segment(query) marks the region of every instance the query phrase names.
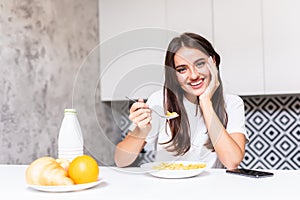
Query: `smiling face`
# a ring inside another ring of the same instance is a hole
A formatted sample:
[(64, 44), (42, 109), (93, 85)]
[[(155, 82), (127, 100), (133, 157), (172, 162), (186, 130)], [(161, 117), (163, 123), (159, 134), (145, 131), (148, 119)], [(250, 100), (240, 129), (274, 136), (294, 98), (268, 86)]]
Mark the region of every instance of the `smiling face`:
[(210, 72), (208, 68), (208, 56), (201, 51), (193, 48), (181, 47), (176, 53), (174, 57), (174, 61), (177, 79), (181, 87), (185, 91), (185, 96), (188, 100), (192, 102), (196, 102), (198, 96), (204, 93), (205, 89), (208, 87), (211, 77)]

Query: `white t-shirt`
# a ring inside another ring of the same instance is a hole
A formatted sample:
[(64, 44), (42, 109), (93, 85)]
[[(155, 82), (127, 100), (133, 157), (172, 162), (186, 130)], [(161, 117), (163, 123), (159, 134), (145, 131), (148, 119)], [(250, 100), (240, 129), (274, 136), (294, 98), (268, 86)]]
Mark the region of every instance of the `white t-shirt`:
[[(188, 152), (181, 156), (174, 156), (174, 152), (170, 152), (165, 149), (165, 145), (159, 144), (171, 140), (171, 133), (168, 125), (167, 128), (167, 133), (165, 129), (166, 120), (161, 118), (154, 112), (152, 112), (152, 128), (146, 139), (145, 151), (155, 151), (155, 161), (172, 161), (176, 160), (185, 161), (196, 161), (205, 162), (208, 168), (219, 168), (223, 166), (218, 159), (216, 153), (205, 147), (204, 144), (208, 138), (207, 129), (199, 108), (196, 116), (196, 105), (184, 98), (183, 101), (188, 116), (190, 127), (191, 146)], [(244, 104), (242, 99), (239, 96), (226, 94), (224, 97), (225, 101), (225, 106), (228, 116), (227, 130), (228, 134), (237, 132), (245, 134), (248, 141), (248, 136), (246, 131), (245, 124)], [(163, 90), (159, 90), (151, 95), (147, 101), (148, 106), (163, 114)], [(132, 130), (136, 127), (133, 123), (129, 129)]]

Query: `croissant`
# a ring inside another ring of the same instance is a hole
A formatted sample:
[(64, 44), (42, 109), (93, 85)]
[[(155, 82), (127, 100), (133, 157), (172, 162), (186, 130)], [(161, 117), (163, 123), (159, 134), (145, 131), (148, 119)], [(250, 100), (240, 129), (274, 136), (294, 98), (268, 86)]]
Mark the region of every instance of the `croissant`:
[[(72, 179), (68, 177), (67, 167), (66, 163), (61, 160), (58, 160), (58, 161), (51, 157), (41, 157), (32, 162), (28, 167), (25, 174), (26, 180), (27, 183), (33, 185), (57, 186), (62, 185), (73, 185), (74, 183)], [(59, 164), (59, 162), (64, 164), (64, 167)]]

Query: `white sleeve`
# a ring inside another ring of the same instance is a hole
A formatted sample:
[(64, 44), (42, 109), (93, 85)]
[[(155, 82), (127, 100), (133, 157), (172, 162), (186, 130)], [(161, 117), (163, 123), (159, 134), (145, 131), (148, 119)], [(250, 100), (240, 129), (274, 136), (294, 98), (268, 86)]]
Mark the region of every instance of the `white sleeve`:
[(245, 118), (244, 103), (242, 99), (239, 96), (235, 95), (227, 95), (225, 99), (227, 115), (228, 115), (228, 121), (226, 129), (229, 134), (238, 132), (244, 134), (247, 140), (249, 140), (245, 125)]

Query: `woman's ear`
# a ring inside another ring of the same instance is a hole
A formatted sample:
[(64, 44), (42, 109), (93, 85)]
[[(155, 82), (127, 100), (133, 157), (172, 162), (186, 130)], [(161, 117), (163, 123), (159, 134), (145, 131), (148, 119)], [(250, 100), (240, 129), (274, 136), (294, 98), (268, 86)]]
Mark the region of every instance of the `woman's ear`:
[(212, 56), (212, 57), (214, 64), (216, 64), (215, 55)]
[(213, 62), (218, 70), (219, 70), (219, 66), (217, 66), (215, 54), (214, 56), (213, 54), (212, 58)]

